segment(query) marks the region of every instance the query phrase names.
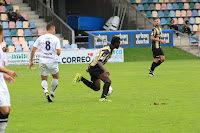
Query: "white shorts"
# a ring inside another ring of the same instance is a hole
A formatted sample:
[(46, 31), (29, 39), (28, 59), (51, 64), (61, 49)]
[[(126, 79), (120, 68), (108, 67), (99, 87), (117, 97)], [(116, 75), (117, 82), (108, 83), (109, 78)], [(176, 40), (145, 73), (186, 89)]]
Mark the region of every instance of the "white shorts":
[(6, 90), (8, 91), (0, 91), (0, 107), (7, 106), (11, 106), (10, 99), (10, 95), (8, 89)]
[(58, 73), (59, 71), (58, 63), (40, 63), (39, 66), (40, 70), (40, 74), (44, 76), (48, 76), (50, 73), (52, 75)]

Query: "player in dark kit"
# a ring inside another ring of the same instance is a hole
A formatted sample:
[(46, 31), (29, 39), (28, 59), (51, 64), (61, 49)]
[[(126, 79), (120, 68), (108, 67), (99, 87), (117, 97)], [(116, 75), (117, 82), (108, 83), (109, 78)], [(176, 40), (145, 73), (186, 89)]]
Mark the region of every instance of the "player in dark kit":
[(82, 81), (85, 85), (89, 87), (93, 90), (95, 91), (99, 91), (100, 89), (100, 80), (102, 80), (104, 82), (103, 91), (100, 99), (98, 100), (102, 102), (106, 101), (111, 102), (111, 100), (106, 99), (107, 93), (108, 93), (111, 82), (110, 77), (109, 79), (110, 73), (105, 69), (104, 65), (112, 55), (115, 48), (118, 49), (120, 45), (120, 38), (115, 36), (112, 38), (111, 45), (105, 47), (101, 49), (100, 50), (98, 54), (95, 58), (89, 65), (88, 69), (86, 71), (90, 74), (92, 82), (89, 81), (82, 76), (78, 73), (76, 75), (74, 79), (72, 84), (75, 85), (77, 82)]
[(154, 19), (154, 23), (155, 27), (152, 29), (151, 36), (152, 44), (152, 48), (154, 60), (152, 64), (151, 68), (149, 68), (149, 76), (155, 76), (154, 72), (153, 74), (155, 68), (161, 64), (161, 63), (165, 61), (165, 57), (160, 45), (160, 43), (165, 44), (165, 41), (160, 39), (161, 38), (162, 30), (163, 29), (159, 28), (159, 26), (160, 22), (158, 18), (156, 18)]

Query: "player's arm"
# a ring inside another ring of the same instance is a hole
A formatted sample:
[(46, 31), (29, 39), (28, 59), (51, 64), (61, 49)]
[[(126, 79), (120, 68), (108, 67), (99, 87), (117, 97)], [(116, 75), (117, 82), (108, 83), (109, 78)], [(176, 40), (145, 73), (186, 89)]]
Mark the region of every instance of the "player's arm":
[(33, 48), (31, 52), (31, 57), (29, 67), (30, 70), (33, 65), (34, 65), (33, 60), (34, 55), (36, 50), (37, 50), (37, 48), (33, 46)]
[(111, 75), (109, 73), (105, 68), (103, 64), (103, 61), (107, 59), (106, 58), (107, 54), (109, 54), (109, 50), (104, 50), (106, 51), (103, 51), (101, 55), (100, 55), (97, 63), (99, 66), (104, 72), (105, 73), (109, 75)]
[(151, 35), (151, 40), (154, 41), (158, 41), (162, 43), (163, 44), (165, 44), (165, 41), (157, 38), (155, 38), (155, 33), (156, 35), (155, 30), (156, 29), (153, 29)]
[(61, 53), (61, 50), (60, 49), (56, 49), (58, 57)]
[(103, 61), (98, 61), (97, 63), (102, 70), (103, 70), (105, 74), (109, 76), (110, 74), (105, 68), (102, 62)]
[(2, 67), (0, 67), (0, 72), (6, 73), (7, 74), (13, 78), (19, 76), (15, 73), (17, 72), (12, 71)]
[(12, 83), (12, 82), (16, 83), (15, 82), (14, 78), (12, 78), (12, 77), (5, 74), (4, 73), (4, 78), (8, 83)]
[(56, 49), (58, 57), (61, 53), (60, 46), (60, 41), (61, 40), (57, 39)]

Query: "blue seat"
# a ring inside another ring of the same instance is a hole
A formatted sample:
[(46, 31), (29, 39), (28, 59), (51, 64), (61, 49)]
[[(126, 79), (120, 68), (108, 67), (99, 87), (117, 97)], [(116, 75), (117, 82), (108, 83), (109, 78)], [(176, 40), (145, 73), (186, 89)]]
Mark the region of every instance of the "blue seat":
[(149, 18), (151, 17), (152, 13), (151, 11), (147, 11), (146, 13), (146, 17)]
[(169, 11), (164, 11), (164, 17), (169, 17)]
[(29, 24), (30, 28), (37, 28), (35, 26), (35, 22), (34, 21), (30, 21)]
[(17, 30), (13, 29), (11, 31), (11, 37), (17, 36)]
[(197, 2), (197, 0), (192, 0), (193, 2)]
[(9, 12), (9, 10), (13, 10), (13, 7), (8, 5), (7, 7), (6, 5), (6, 11)]
[(11, 42), (6, 42), (7, 46), (6, 47), (10, 46), (14, 46), (13, 42), (9, 41)]
[(32, 40), (35, 41), (37, 40), (37, 37), (32, 37)]
[(161, 18), (161, 25), (165, 25), (166, 23), (166, 19), (165, 18)]
[(176, 0), (176, 2), (181, 2), (181, 0)]
[(172, 10), (172, 4), (170, 3), (167, 4), (167, 9), (170, 10)]
[(138, 4), (138, 10), (141, 10), (139, 11), (143, 10), (143, 4)]
[(16, 51), (17, 52), (22, 52), (22, 47), (21, 46), (17, 46), (15, 47)]
[(173, 10), (179, 9), (178, 8), (178, 7), (177, 3), (173, 3)]
[(10, 31), (8, 30), (4, 30), (4, 37), (6, 37), (10, 36)]
[(197, 43), (198, 41), (196, 39), (190, 38), (190, 43)]
[(153, 0), (153, 3), (158, 3), (158, 0)]
[(171, 22), (171, 18), (167, 18), (167, 24), (168, 26)]
[(164, 14), (163, 11), (158, 11), (158, 17), (163, 17)]
[(175, 17), (175, 12), (174, 11), (170, 11), (170, 17)]
[(130, 0), (131, 5), (132, 4), (135, 4), (135, 0)]
[(66, 49), (71, 48), (70, 44), (65, 44), (65, 49), (68, 50)]
[(27, 42), (32, 41), (31, 37), (26, 37), (25, 39)]
[(80, 50), (83, 50), (87, 48), (81, 47)]
[(21, 29), (22, 27), (22, 22), (21, 21), (17, 21), (16, 24), (16, 28), (17, 28)]
[(7, 29), (9, 25), (8, 22), (2, 22), (3, 28), (6, 29)]
[(73, 49), (78, 48), (77, 44), (71, 44), (71, 48)]
[(11, 37), (5, 37), (5, 42), (7, 43), (8, 42), (12, 42)]
[(25, 36), (30, 36), (30, 29), (25, 29), (24, 32)]
[(193, 30), (193, 28), (191, 24), (189, 27), (192, 32)]
[(31, 32), (31, 36), (38, 36), (37, 31), (36, 29), (32, 29)]
[(150, 10), (155, 10), (155, 5), (154, 4), (150, 4), (149, 9)]
[(32, 47), (34, 45), (34, 41), (28, 41), (29, 48), (32, 44)]
[(163, 29), (168, 29), (168, 26), (166, 24), (164, 27), (163, 25)]
[(197, 15), (198, 17), (198, 11), (197, 10), (193, 10), (192, 12), (193, 14), (192, 15), (196, 17)]
[(190, 20), (189, 20), (191, 24), (194, 24), (195, 22), (195, 18), (194, 17), (190, 17)]
[(142, 0), (142, 3), (147, 3), (147, 0)]
[(144, 4), (144, 10), (149, 10), (149, 4)]
[(30, 50), (31, 52), (33, 47), (34, 41), (29, 41), (28, 43)]

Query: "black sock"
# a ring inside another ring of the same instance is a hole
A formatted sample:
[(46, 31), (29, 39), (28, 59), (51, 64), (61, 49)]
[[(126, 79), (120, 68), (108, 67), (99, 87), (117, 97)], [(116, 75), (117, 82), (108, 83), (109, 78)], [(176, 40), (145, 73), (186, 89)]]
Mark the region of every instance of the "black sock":
[(156, 67), (160, 65), (162, 62), (160, 60), (156, 63)]
[(0, 122), (7, 122), (8, 120), (8, 118), (9, 114), (5, 115), (3, 115), (0, 111)]
[(151, 71), (155, 71), (154, 70), (156, 66), (156, 62), (153, 62), (151, 67)]
[(93, 82), (88, 81), (88, 80), (83, 77), (82, 76), (81, 80), (85, 85), (96, 91), (98, 90), (96, 89), (95, 88), (95, 84), (94, 86)]
[(109, 90), (110, 84), (112, 83), (106, 82), (103, 87), (103, 92), (101, 98), (105, 98), (106, 97)]

